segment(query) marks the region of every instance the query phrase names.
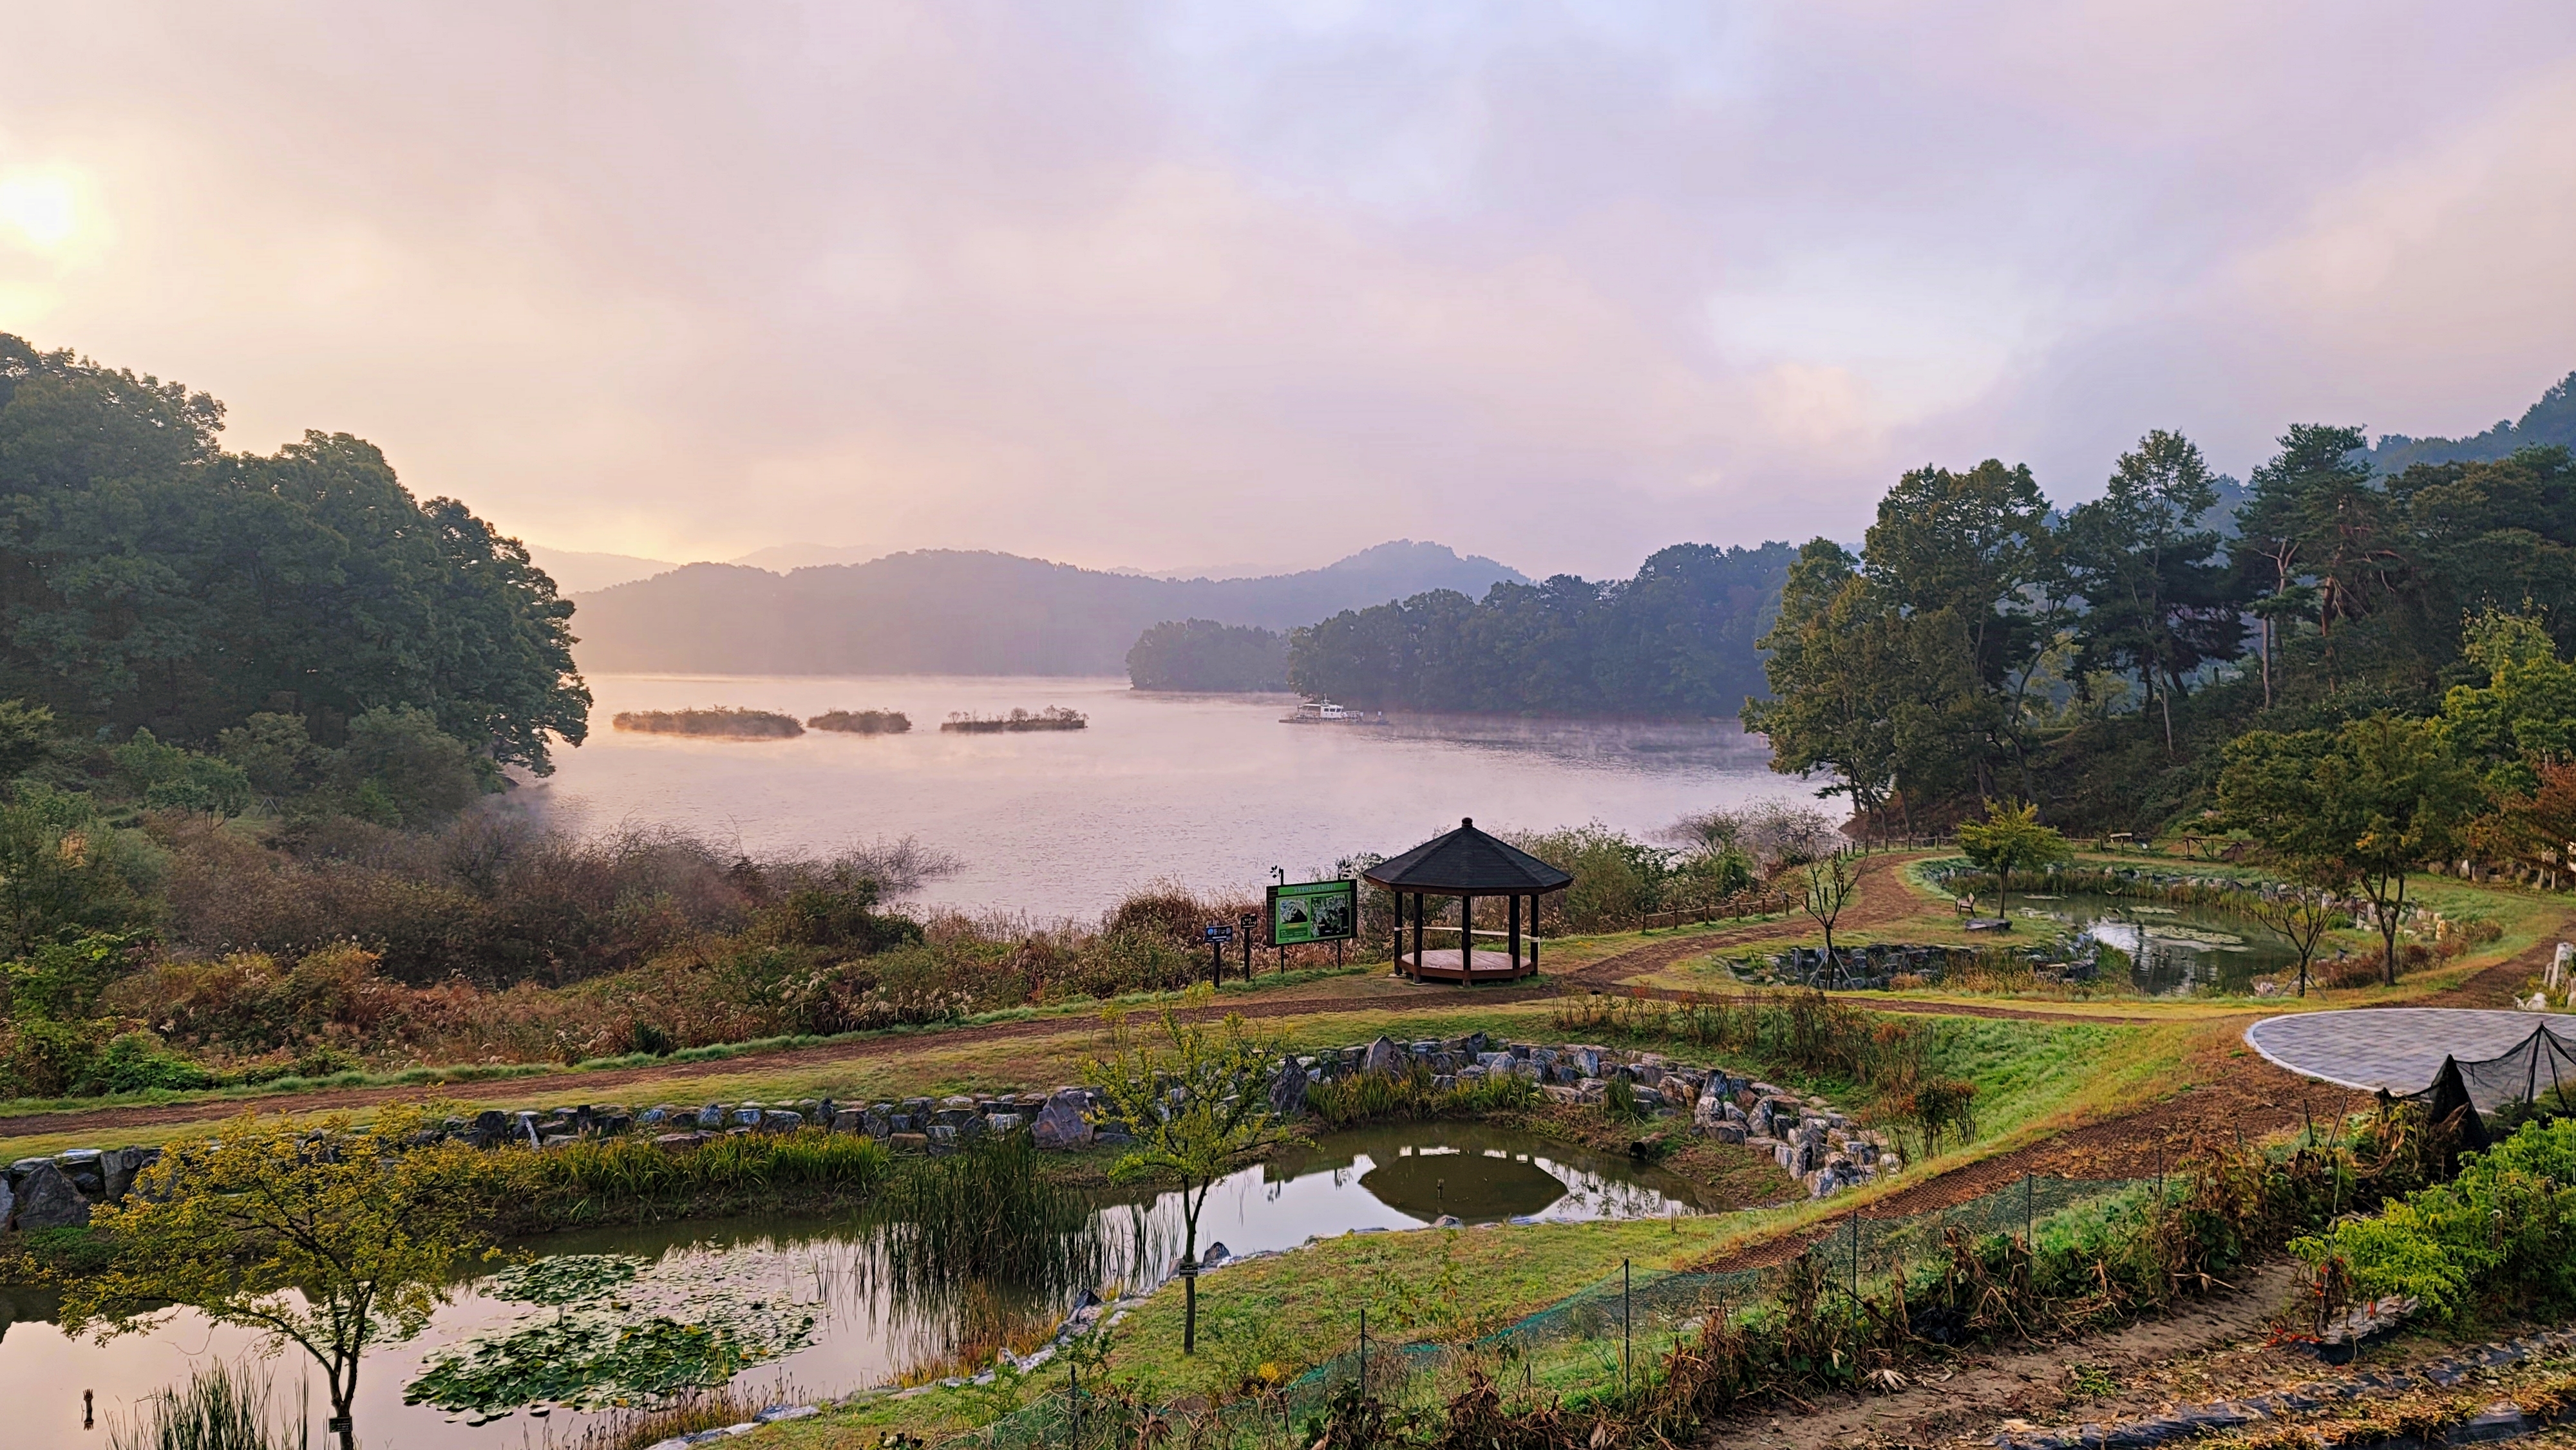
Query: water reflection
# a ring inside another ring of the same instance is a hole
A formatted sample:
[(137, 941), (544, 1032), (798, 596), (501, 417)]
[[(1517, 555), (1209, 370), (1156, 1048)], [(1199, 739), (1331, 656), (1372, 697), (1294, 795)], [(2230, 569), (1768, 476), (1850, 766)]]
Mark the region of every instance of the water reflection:
[(592, 675), (599, 716), (619, 711), (733, 703), (807, 716), (828, 708), (889, 707), (932, 721), (952, 711), (1069, 706), (1090, 716), (1086, 731), (971, 736), (921, 728), (903, 736), (858, 737), (816, 731), (794, 740), (753, 743), (597, 731), (580, 749), (559, 752), (557, 774), (519, 789), (512, 799), (582, 830), (665, 823), (717, 830), (755, 852), (909, 833), (965, 859), (963, 871), (928, 888), (926, 904), (1022, 910), (1042, 919), (1098, 914), (1136, 883), (1166, 879), (1201, 888), (1237, 889), (1267, 880), (1274, 864), (1298, 873), (1360, 850), (1400, 851), (1469, 813), (1490, 827), (1546, 829), (1592, 821), (1643, 835), (1687, 813), (1759, 799), (1808, 799), (1806, 786), (1766, 770), (1767, 746), (1729, 720), (1686, 725), (1413, 716), (1384, 726), (1280, 725), (1284, 696), (1145, 694), (1120, 679), (976, 677), (702, 677)]
[(2258, 924), (2234, 915), (2201, 907), (2148, 904), (2111, 896), (2016, 897), (2016, 905), (2062, 923), (2073, 935), (2115, 948), (2131, 957), (2130, 982), (2137, 991), (2150, 996), (2180, 996), (2198, 993), (2245, 994), (2256, 977), (2295, 966), (2296, 954)]
[[(685, 1277), (696, 1259), (719, 1260), (727, 1281), (804, 1307), (818, 1320), (814, 1344), (740, 1377), (748, 1391), (813, 1397), (989, 1363), (997, 1346), (1031, 1347), (1092, 1284), (1145, 1288), (1168, 1279), (1182, 1252), (1180, 1203), (1174, 1193), (1111, 1189), (1093, 1195), (1071, 1230), (1041, 1235), (998, 1275), (945, 1277), (909, 1267), (918, 1239), (876, 1214), (588, 1229), (547, 1235), (515, 1246), (534, 1253), (637, 1254)], [(1690, 1183), (1662, 1170), (1476, 1124), (1418, 1124), (1354, 1130), (1226, 1178), (1212, 1189), (1201, 1221), (1201, 1249), (1220, 1242), (1234, 1255), (1294, 1247), (1314, 1237), (1415, 1227), (1450, 1213), (1473, 1224), (1534, 1215), (1555, 1222), (1700, 1211)], [(51, 1322), (55, 1301), (43, 1292), (0, 1291), (0, 1389), (12, 1450), (92, 1450), (98, 1439), (82, 1434), (79, 1388), (96, 1388), (102, 1419), (213, 1359), (240, 1359), (251, 1336), (183, 1312), (157, 1333), (100, 1344), (67, 1340)], [(511, 1450), (573, 1441), (605, 1417), (560, 1410), (536, 1423), (520, 1415), (476, 1427), (399, 1399), (429, 1350), (514, 1322), (528, 1307), (482, 1294), (469, 1282), (419, 1341), (382, 1347), (367, 1358), (355, 1413), (362, 1438), (375, 1450)]]

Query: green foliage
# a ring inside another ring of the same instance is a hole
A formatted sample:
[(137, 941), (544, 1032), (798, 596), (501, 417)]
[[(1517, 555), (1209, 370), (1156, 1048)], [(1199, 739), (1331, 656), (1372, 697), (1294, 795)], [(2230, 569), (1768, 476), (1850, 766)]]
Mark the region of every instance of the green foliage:
[(353, 800), (352, 814), (384, 824), (418, 827), (449, 817), (500, 784), (491, 761), (473, 756), (462, 742), (440, 731), (436, 717), (426, 710), (406, 705), (372, 708), (349, 721), (347, 743), (332, 763), (332, 781)]
[(1517, 1074), (1496, 1074), (1441, 1089), (1426, 1066), (1413, 1062), (1401, 1073), (1363, 1072), (1309, 1086), (1306, 1105), (1328, 1127), (1339, 1128), (1380, 1121), (1475, 1117), (1493, 1113), (1517, 1111), (1535, 1105), (1541, 1096), (1535, 1082)]
[(138, 930), (149, 920), (149, 906), (143, 894), (147, 872), (140, 851), (100, 819), (85, 797), (28, 784), (0, 803), (0, 948), (21, 960), (48, 943), (69, 943), (90, 935), (112, 935)]
[(1643, 1120), (1648, 1114), (1648, 1110), (1639, 1100), (1632, 1083), (1625, 1076), (1612, 1076), (1605, 1089), (1603, 1106), (1605, 1115), (1616, 1122), (1629, 1123)]
[(0, 336), (0, 493), (10, 504), (0, 536), (0, 604), (10, 624), (0, 636), (0, 691), (121, 735), (141, 724), (182, 743), (210, 742), (254, 712), (284, 710), (316, 720), (326, 740), (367, 709), (399, 701), (434, 710), (438, 727), (484, 757), (546, 771), (550, 742), (583, 739), (589, 699), (570, 658), (569, 606), (524, 551), (452, 500), (415, 501), (376, 448), (353, 437), (312, 432), (267, 457), (224, 453), (216, 442), (224, 410), (212, 397)]
[(2145, 684), (2151, 704), (2161, 698), (2168, 747), (2173, 746), (2170, 700), (2205, 663), (2234, 657), (2243, 631), (2225, 566), (2218, 561), (2221, 534), (2201, 525), (2219, 499), (2213, 478), (2198, 448), (2179, 434), (2156, 429), (2120, 459), (2105, 495), (2070, 511), (2062, 532), (2069, 582), (2088, 604), (2079, 669), (2114, 668), (2134, 675)]
[(1682, 543), (1657, 552), (1626, 582), (1594, 583), (1563, 574), (1538, 584), (1497, 583), (1480, 602), (1442, 589), (1366, 609), (1345, 611), (1289, 634), (1288, 679), (1299, 692), (1374, 708), (1580, 714), (1614, 713), (1667, 718), (1702, 718), (1730, 713), (1761, 686), (1755, 640), (1792, 555), (1788, 544), (1772, 543), (1753, 550)]
[(213, 1138), (172, 1145), (121, 1204), (98, 1207), (92, 1224), (119, 1246), (112, 1268), (67, 1286), (60, 1318), (67, 1335), (96, 1331), (102, 1339), (151, 1329), (176, 1305), (257, 1333), (269, 1347), (297, 1346), (325, 1372), (332, 1410), (347, 1423), (366, 1347), (416, 1336), (448, 1296), (453, 1271), (486, 1249), (474, 1227), (475, 1153), (459, 1145), (419, 1146), (412, 1141), (426, 1123), (420, 1110), (394, 1106), (364, 1128), (339, 1115), (306, 1123), (246, 1116), (223, 1125)]
[(307, 792), (319, 784), (328, 756), (312, 740), (304, 716), (271, 712), (251, 713), (242, 725), (218, 732), (218, 750), (222, 757), (240, 769), (253, 792), (271, 806)]
[(2490, 610), (2469, 622), (2462, 653), (2465, 662), (2486, 673), (2486, 685), (2454, 685), (2442, 699), (2441, 722), (2444, 739), (2461, 760), (2483, 767), (2491, 787), (2501, 791), (2528, 791), (2536, 785), (2535, 765), (2576, 761), (2576, 667), (2561, 659), (2555, 642), (2540, 619)]
[(2410, 1293), (2443, 1318), (2455, 1317), (2482, 1300), (2515, 1312), (2559, 1312), (2576, 1302), (2576, 1256), (2568, 1253), (2569, 1232), (2576, 1227), (2576, 1119), (2527, 1122), (2486, 1152), (2466, 1157), (2455, 1180), (2418, 1189), (2374, 1217), (2340, 1220), (2324, 1232), (2299, 1238), (2290, 1247), (2315, 1266), (2333, 1266), (2347, 1277), (2358, 1299)]
[(537, 1226), (610, 1218), (643, 1206), (686, 1206), (695, 1200), (724, 1201), (791, 1193), (802, 1197), (861, 1198), (883, 1186), (893, 1170), (891, 1154), (873, 1139), (806, 1128), (795, 1133), (725, 1135), (683, 1152), (669, 1152), (638, 1136), (583, 1140), (542, 1152), (513, 1148), (486, 1155), (473, 1190), (476, 1200), (502, 1216), (525, 1215)]
[(1125, 657), (1132, 687), (1145, 690), (1274, 691), (1288, 689), (1288, 638), (1258, 626), (1227, 625), (1204, 619), (1159, 622), (1144, 631)]
[(2411, 874), (2452, 854), (2481, 798), (2474, 774), (2453, 757), (2437, 725), (2380, 712), (2331, 732), (2250, 732), (2227, 746), (2218, 802), (2224, 819), (2251, 835), (2274, 860), (2309, 879), (2356, 879), (2377, 909), (2388, 983), (2394, 984), (2397, 968), (2396, 939)]
[(2012, 872), (2036, 870), (2072, 858), (2072, 849), (2059, 832), (2038, 822), (2036, 804), (1989, 800), (1985, 820), (1962, 822), (1956, 830), (1962, 852), (1974, 866), (1995, 876), (1998, 883), (1998, 911), (2003, 912)]
[(224, 818), (240, 815), (251, 803), (251, 786), (242, 768), (224, 759), (206, 756), (159, 741), (149, 729), (137, 729), (127, 741), (107, 751), (122, 784), (149, 809), (182, 811)]
[(213, 1087), (217, 1080), (213, 1073), (168, 1050), (155, 1034), (137, 1029), (112, 1037), (90, 1062), (73, 1088), (89, 1087), (102, 1094), (134, 1093), (157, 1090), (184, 1091)]
[[(1116, 1055), (1086, 1064), (1084, 1079), (1104, 1096), (1106, 1119), (1130, 1133), (1136, 1141), (1114, 1163), (1111, 1176), (1122, 1181), (1178, 1181), (1184, 1221), (1184, 1263), (1195, 1264), (1199, 1215), (1213, 1185), (1279, 1136), (1279, 1124), (1268, 1095), (1268, 1079), (1282, 1059), (1275, 1047), (1252, 1038), (1241, 1016), (1231, 1013), (1215, 1030), (1186, 1019), (1167, 1004), (1158, 1014), (1163, 1041), (1159, 1046), (1122, 1040)], [(1196, 1279), (1185, 1279), (1184, 1354), (1195, 1352)], [(1186, 1001), (1206, 1000), (1206, 988), (1193, 988)]]
[(920, 1163), (895, 1180), (881, 1202), (879, 1216), (891, 1270), (899, 1290), (915, 1298), (950, 1296), (969, 1281), (999, 1282), (1051, 1294), (1096, 1285), (1103, 1261), (1090, 1204), (1079, 1191), (1045, 1174), (1030, 1133), (980, 1135), (949, 1156)]
[(683, 1255), (655, 1264), (620, 1256), (574, 1256), (502, 1272), (488, 1285), (498, 1296), (541, 1306), (505, 1325), (431, 1352), (420, 1375), (405, 1386), (404, 1399), (474, 1416), (478, 1424), (528, 1406), (599, 1409), (653, 1406), (724, 1384), (745, 1369), (789, 1354), (813, 1342), (816, 1306), (795, 1301), (775, 1284), (713, 1255)]
[(309, 1421), (300, 1407), (273, 1405), (273, 1386), (265, 1373), (248, 1365), (236, 1367), (219, 1360), (192, 1371), (185, 1386), (164, 1386), (141, 1401), (130, 1416), (110, 1418), (109, 1450), (304, 1450), (309, 1443)]
[(21, 699), (0, 700), (0, 784), (10, 781), (53, 759), (57, 754), (54, 713), (42, 705), (31, 706)]

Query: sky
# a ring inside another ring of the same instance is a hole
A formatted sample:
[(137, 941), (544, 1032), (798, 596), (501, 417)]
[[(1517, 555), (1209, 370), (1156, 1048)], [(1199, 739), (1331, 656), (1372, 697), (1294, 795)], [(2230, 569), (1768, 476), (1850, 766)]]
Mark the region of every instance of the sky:
[(2576, 6), (2546, 3), (1760, 4), (1135, 3), (125, 3), (0, 0), (0, 330), (212, 391), (229, 405), (228, 447), (264, 453), (312, 428), (375, 440), (419, 495), (452, 494), (531, 543), (672, 559), (725, 558), (776, 544), (994, 548), (1107, 568), (1261, 559), (1304, 568), (1391, 537), (1431, 538), (1541, 574), (1623, 575), (1662, 544), (1858, 536), (1903, 468), (2026, 460), (2061, 503), (2096, 493), (2118, 453), (2149, 428), (2179, 428), (2240, 475), (2292, 421), (2454, 435), (2515, 415), (2576, 361)]

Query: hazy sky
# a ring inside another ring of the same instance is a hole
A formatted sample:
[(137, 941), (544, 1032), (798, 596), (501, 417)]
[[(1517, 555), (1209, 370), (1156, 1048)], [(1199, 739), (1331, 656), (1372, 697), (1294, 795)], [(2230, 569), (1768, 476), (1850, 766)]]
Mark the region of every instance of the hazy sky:
[(2180, 427), (2240, 474), (2292, 420), (2453, 434), (2517, 412), (2576, 359), (2576, 4), (1744, 4), (974, 4), (123, 4), (0, 1), (0, 329), (191, 383), (229, 402), (231, 447), (268, 450), (310, 426), (380, 442), (417, 493), (452, 493), (533, 542), (677, 558), (720, 557), (775, 543), (993, 547), (1106, 566), (1272, 558), (1301, 567), (1395, 535), (1437, 539), (1539, 572), (1624, 573), (1661, 543), (1856, 534), (1898, 469), (1927, 461), (2029, 460), (2056, 497), (2085, 497), (2142, 430)]

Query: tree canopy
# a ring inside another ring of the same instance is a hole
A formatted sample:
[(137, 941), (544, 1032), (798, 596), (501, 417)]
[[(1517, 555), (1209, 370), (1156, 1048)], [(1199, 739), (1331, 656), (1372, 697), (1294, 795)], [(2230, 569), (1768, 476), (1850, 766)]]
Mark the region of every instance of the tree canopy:
[(551, 743), (583, 740), (589, 699), (571, 658), (570, 609), (525, 551), (451, 498), (416, 502), (377, 448), (350, 435), (313, 432), (267, 456), (228, 453), (217, 445), (224, 409), (212, 397), (0, 335), (0, 696), (42, 704), (68, 723), (204, 746), (257, 711), (301, 715), (325, 743), (337, 744), (350, 722), (375, 709), (425, 710), (441, 731), (495, 762), (547, 770)]
[(1535, 583), (1498, 582), (1479, 601), (1446, 589), (1340, 614), (1289, 634), (1288, 677), (1296, 690), (1370, 708), (1571, 715), (1616, 714), (1675, 719), (1731, 715), (1760, 681), (1756, 643), (1794, 555), (1788, 544), (1773, 543), (1753, 549), (1681, 544), (1658, 551), (1630, 580), (1598, 583), (1563, 574)]

